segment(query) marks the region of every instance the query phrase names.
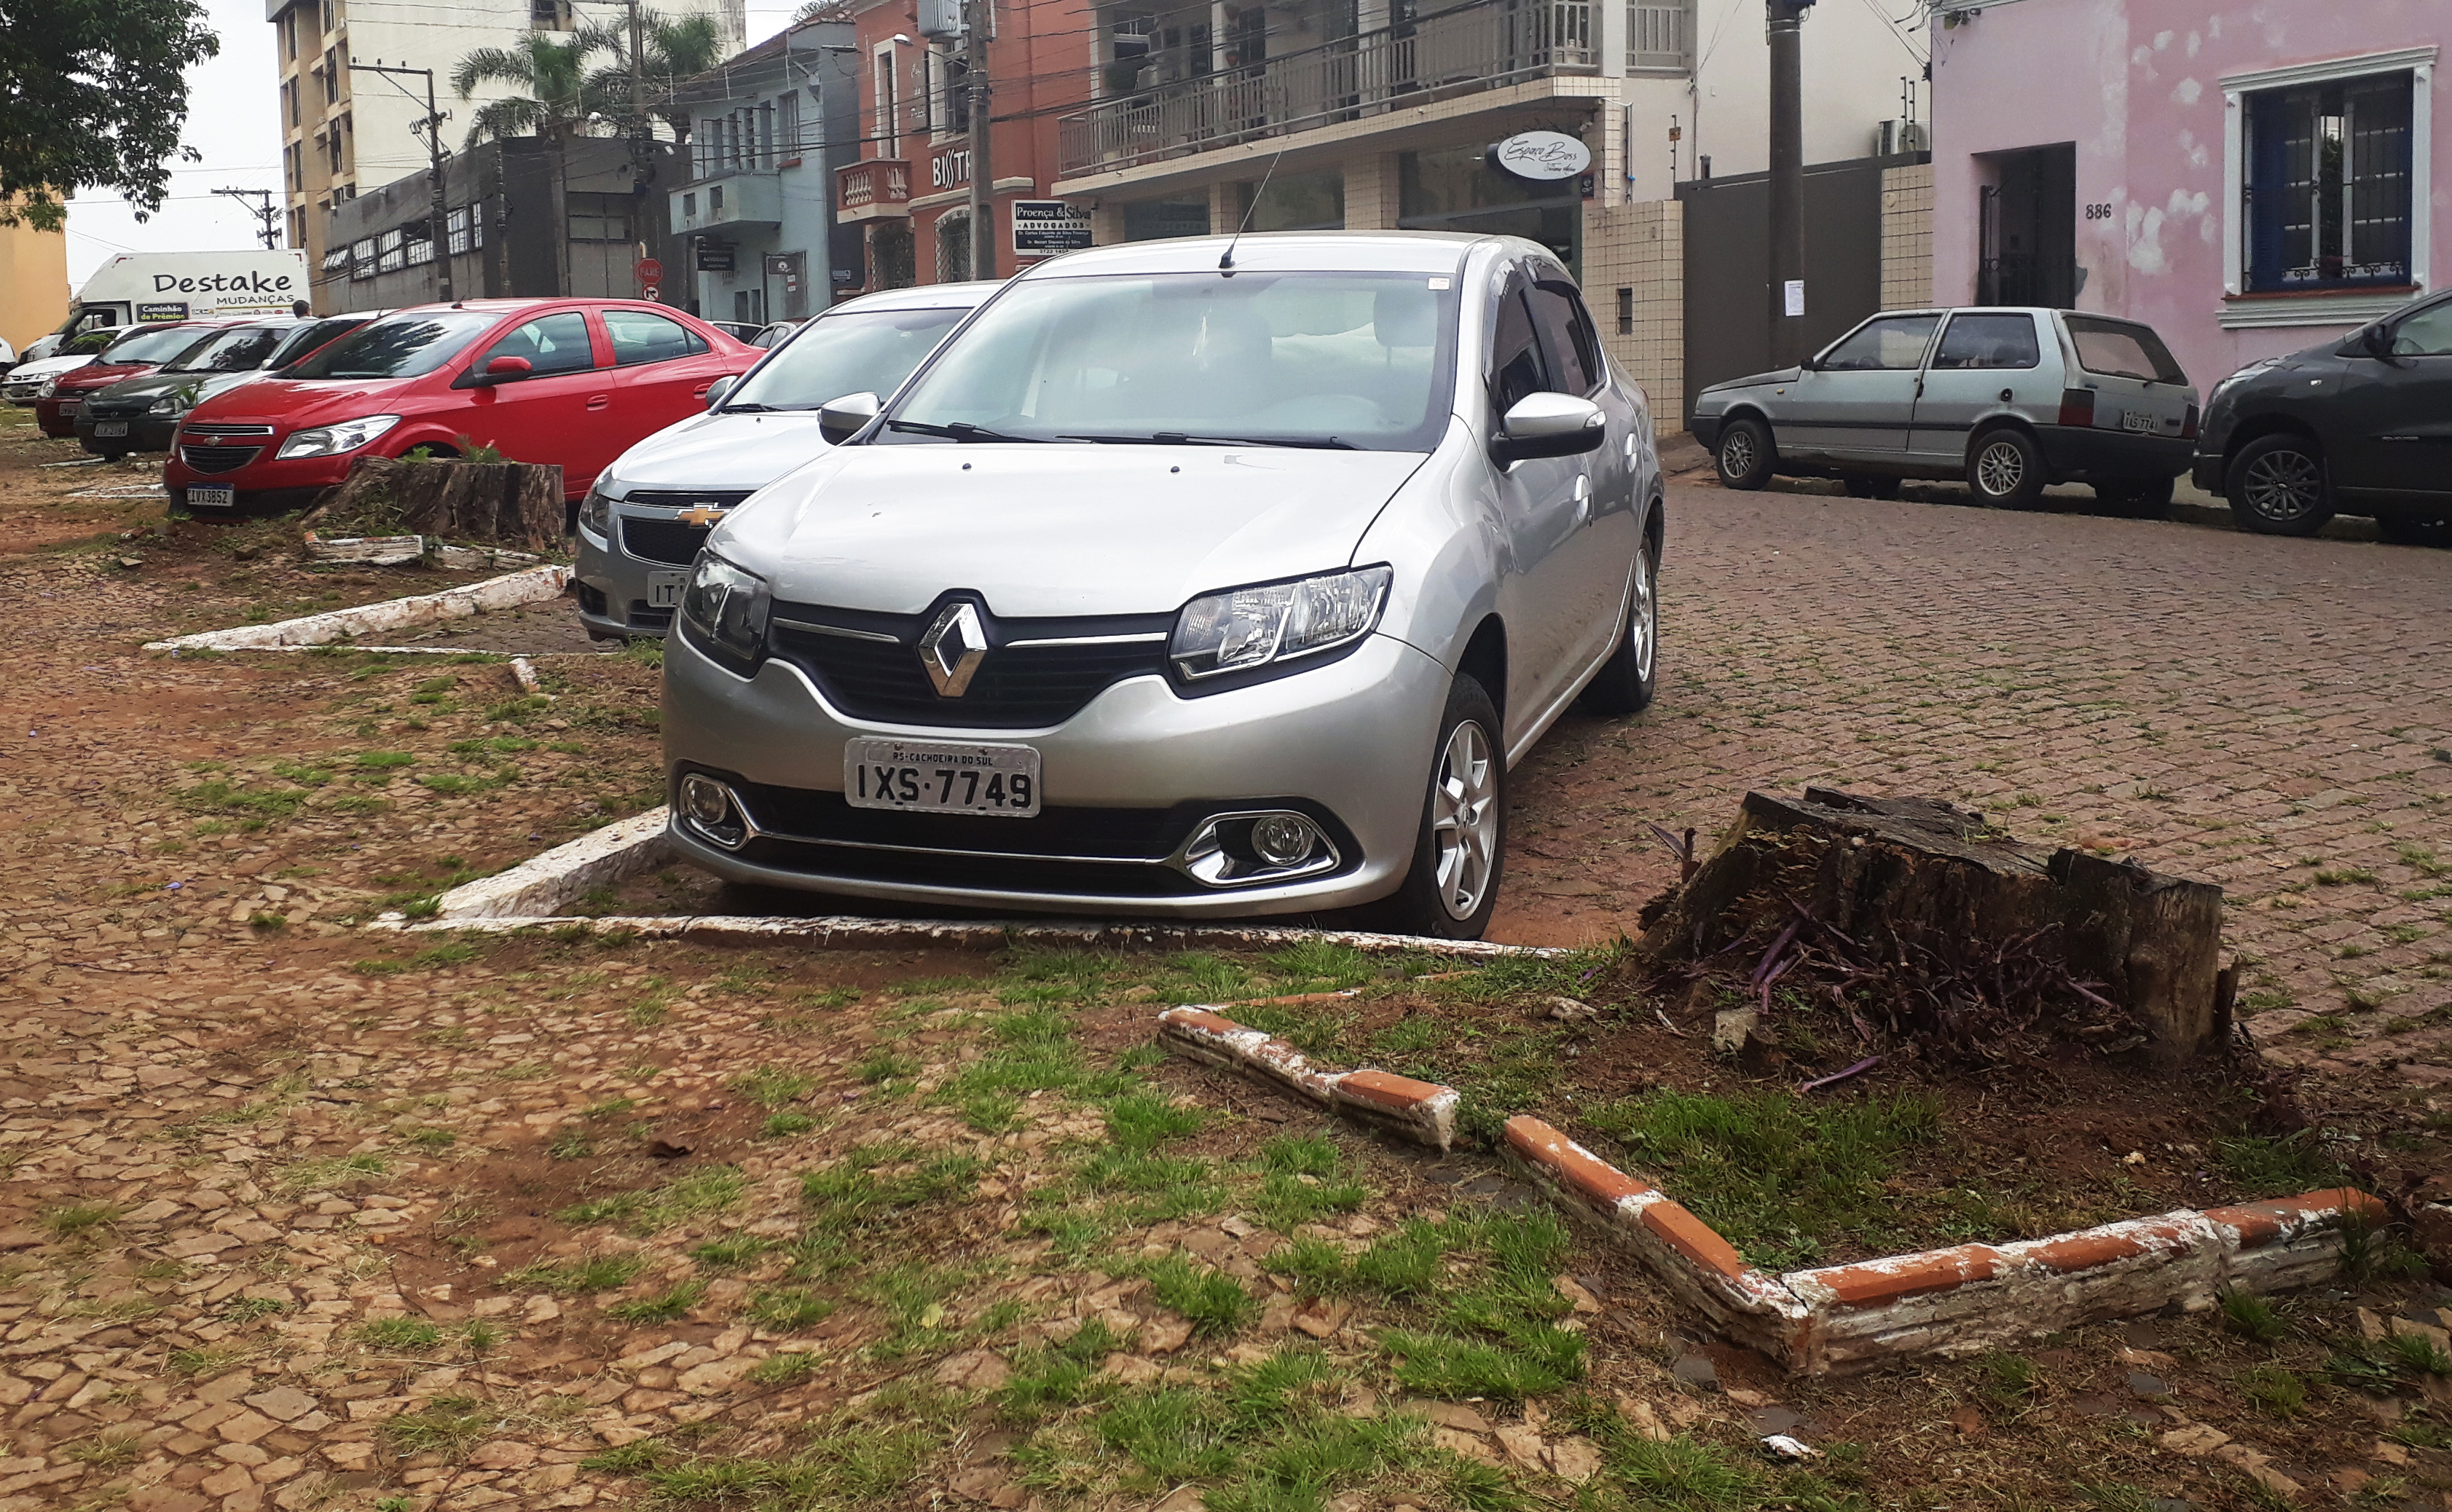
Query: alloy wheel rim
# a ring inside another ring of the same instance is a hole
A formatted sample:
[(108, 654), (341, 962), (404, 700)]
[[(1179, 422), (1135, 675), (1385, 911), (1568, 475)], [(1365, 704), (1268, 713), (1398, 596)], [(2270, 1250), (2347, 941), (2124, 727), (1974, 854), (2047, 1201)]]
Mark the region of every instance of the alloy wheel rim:
[(1629, 635), (1638, 677), (1646, 685), (1651, 680), (1656, 651), (1656, 622), (1657, 607), (1651, 549), (1648, 543), (1638, 553), (1635, 566), (1633, 599)]
[(2025, 470), (2023, 454), (2013, 443), (2004, 441), (1990, 443), (1979, 455), (1977, 466), (1978, 483), (1987, 494), (1995, 497), (2004, 497), (2015, 492), (2023, 481)]
[(1488, 736), (1476, 721), (1464, 720), (1450, 734), (1434, 776), (1432, 830), (1435, 879), (1442, 907), (1453, 919), (1468, 920), (1477, 913), (1488, 892), (1494, 870), (1497, 822), (1496, 771)]
[(1725, 475), (1731, 477), (1741, 477), (1750, 472), (1754, 464), (1753, 447), (1750, 433), (1740, 430), (1731, 433), (1722, 443), (1722, 468)]
[(2280, 523), (2293, 522), (2316, 512), (2321, 504), (2321, 481), (2315, 460), (2297, 451), (2276, 450), (2254, 459), (2247, 470), (2244, 490), (2249, 508), (2261, 518)]

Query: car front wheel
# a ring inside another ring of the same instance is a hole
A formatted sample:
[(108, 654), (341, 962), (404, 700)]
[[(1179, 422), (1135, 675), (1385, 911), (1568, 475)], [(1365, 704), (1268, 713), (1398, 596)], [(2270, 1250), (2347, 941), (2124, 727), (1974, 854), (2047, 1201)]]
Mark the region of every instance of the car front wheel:
[(2020, 509), (2029, 507), (2040, 498), (2047, 481), (2044, 457), (2034, 441), (2023, 431), (2004, 428), (1991, 431), (1977, 438), (1970, 449), (1967, 475), (1970, 490), (1980, 501), (1994, 507)]
[(2225, 483), (2233, 517), (2244, 530), (2290, 538), (2315, 535), (2333, 516), (2323, 458), (2313, 442), (2292, 433), (2276, 433), (2259, 437), (2243, 447), (2230, 464)]
[(1772, 477), (1777, 455), (1769, 427), (1758, 419), (1743, 418), (1730, 422), (1720, 438), (1715, 456), (1718, 475), (1724, 486), (1749, 492), (1762, 488)]
[(1461, 673), (1453, 680), (1440, 725), (1414, 861), (1401, 885), (1382, 908), (1388, 927), (1404, 933), (1456, 939), (1480, 938), (1494, 909), (1502, 868), (1505, 772), (1496, 708), (1479, 681)]

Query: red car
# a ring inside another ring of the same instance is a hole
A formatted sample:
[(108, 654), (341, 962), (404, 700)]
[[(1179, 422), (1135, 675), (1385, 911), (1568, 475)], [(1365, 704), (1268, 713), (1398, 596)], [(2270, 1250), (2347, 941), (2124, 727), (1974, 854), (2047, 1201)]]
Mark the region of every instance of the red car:
[(702, 409), (714, 381), (744, 371), (765, 354), (670, 307), (623, 300), (470, 300), (405, 309), (370, 324), (279, 372), (205, 400), (183, 421), (164, 477), (172, 506), (195, 510), (300, 507), (345, 478), (358, 455), (395, 457), (422, 445), (434, 455), (459, 455), (470, 444), (491, 445), (510, 461), (562, 465), (567, 499), (582, 499), (596, 475), (633, 442)]
[(86, 398), (93, 392), (128, 378), (148, 374), (188, 349), (228, 323), (209, 322), (177, 322), (136, 326), (113, 342), (90, 363), (62, 374), (47, 385), (35, 402), (37, 423), (45, 436), (66, 440), (76, 436), (76, 421)]

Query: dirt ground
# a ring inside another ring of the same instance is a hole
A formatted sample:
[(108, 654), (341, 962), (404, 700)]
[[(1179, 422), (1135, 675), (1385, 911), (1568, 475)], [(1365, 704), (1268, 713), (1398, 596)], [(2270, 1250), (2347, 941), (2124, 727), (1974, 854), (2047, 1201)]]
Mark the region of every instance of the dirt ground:
[[(547, 657), (540, 700), (489, 654), (148, 656), (148, 638), (443, 586), (450, 574), (302, 570), (269, 528), (164, 524), (142, 468), (42, 468), (74, 448), (31, 439), (18, 413), (0, 418), (0, 588), (28, 609), (6, 647), (0, 1022), (0, 1506), (153, 1512), (585, 1506), (1366, 1509), (2442, 1506), (2452, 1481), (2451, 1300), (2378, 1240), (2354, 1283), (2256, 1308), (2093, 1326), (2012, 1353), (1805, 1383), (1706, 1338), (1622, 1258), (1473, 1150), (1434, 1159), (1153, 1051), (1156, 1008), (1369, 984), (1355, 1020), (1295, 1025), (1405, 1067), (1579, 1108), (1792, 1085), (1796, 1070), (1730, 1068), (1603, 994), (1604, 1018), (1561, 1033), (1542, 1006), (1599, 961), (1426, 984), (1317, 947), (1260, 958), (726, 950), (622, 938), (383, 936), (355, 924), (656, 801), (655, 670), (648, 655)], [(2433, 1168), (2442, 990), (2431, 879), (2446, 779), (2441, 557), (2347, 542), (2262, 542), (2191, 527), (1779, 495), (1735, 498), (1682, 483), (1671, 533), (1668, 681), (1651, 715), (1566, 726), (1517, 774), (1513, 935), (1600, 944), (1673, 866), (1645, 828), (1716, 825), (1745, 788), (1821, 781), (1982, 801), (2012, 823), (2225, 881), (2266, 1034), (2327, 1157)], [(1870, 1076), (1834, 1100), (1935, 1092), (1949, 1137), (1898, 1162), (1907, 1195), (1971, 1190), (1998, 1231), (2130, 1203), (2147, 1210), (2239, 1185), (2208, 1153), (2249, 1117), (2184, 1084), (2123, 1104), (2107, 1070), (2078, 1069), (2051, 1092)], [(551, 649), (558, 631), (537, 615), (484, 646)], [(1792, 1464), (1761, 1444), (1775, 1430), (1820, 1452)]]

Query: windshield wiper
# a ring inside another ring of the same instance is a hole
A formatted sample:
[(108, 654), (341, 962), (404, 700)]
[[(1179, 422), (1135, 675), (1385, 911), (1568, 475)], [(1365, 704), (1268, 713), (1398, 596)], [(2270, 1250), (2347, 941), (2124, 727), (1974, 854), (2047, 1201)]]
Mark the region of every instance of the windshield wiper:
[(1355, 450), (1355, 446), (1336, 438), (1278, 438), (1196, 435), (1177, 432), (1155, 432), (1145, 435), (1066, 435), (1058, 439), (1113, 444), (1210, 445), (1251, 445), (1295, 448)]
[(775, 412), (793, 406), (778, 406), (753, 402), (721, 404), (721, 411), (728, 413), (753, 413)]
[(890, 420), (885, 423), (890, 430), (942, 437), (964, 442), (1038, 442), (1042, 439), (1008, 435), (979, 425), (959, 422), (941, 424), (905, 420)]

